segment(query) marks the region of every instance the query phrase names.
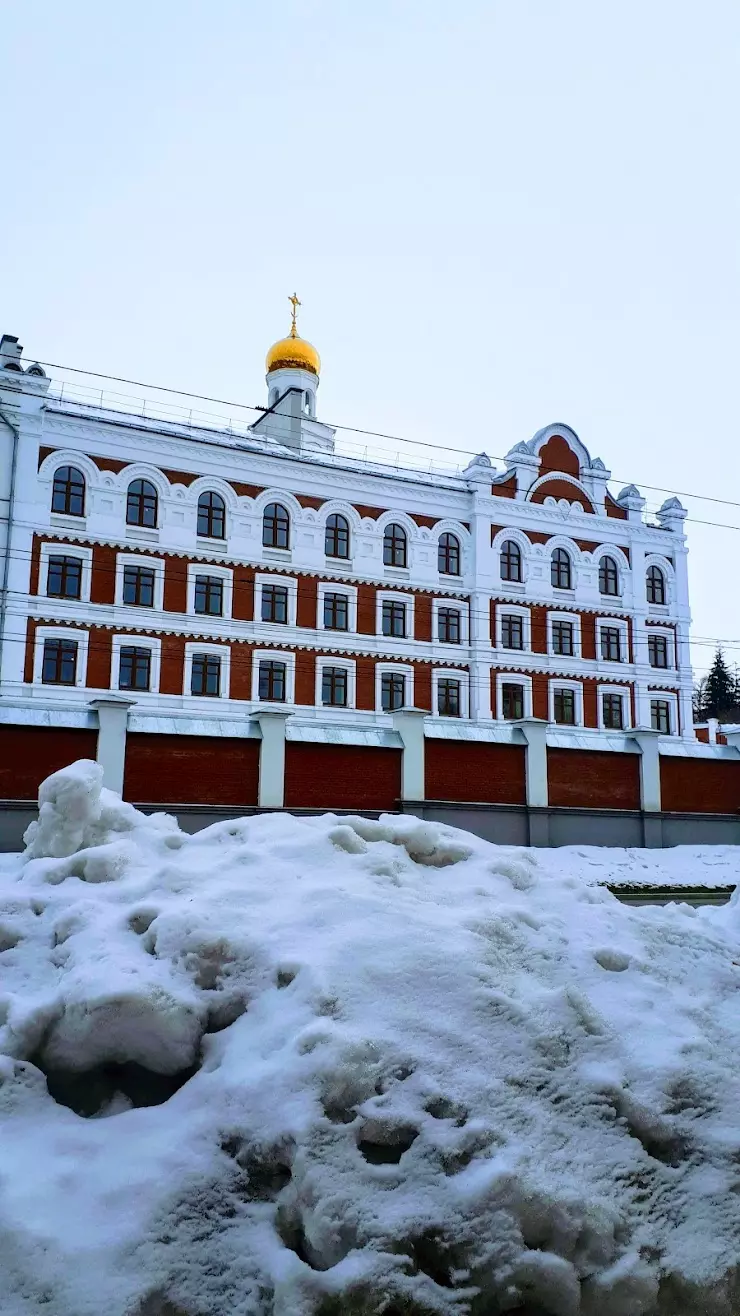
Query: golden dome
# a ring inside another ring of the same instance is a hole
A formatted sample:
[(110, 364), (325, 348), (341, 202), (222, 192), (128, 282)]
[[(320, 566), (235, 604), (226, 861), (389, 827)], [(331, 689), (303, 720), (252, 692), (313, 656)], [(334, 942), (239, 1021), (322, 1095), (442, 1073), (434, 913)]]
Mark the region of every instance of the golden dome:
[(267, 353), (266, 362), (267, 373), (280, 369), (300, 369), (308, 371), (318, 376), (320, 372), (320, 357), (316, 349), (308, 341), (299, 337), (294, 324), (290, 335), (274, 343)]

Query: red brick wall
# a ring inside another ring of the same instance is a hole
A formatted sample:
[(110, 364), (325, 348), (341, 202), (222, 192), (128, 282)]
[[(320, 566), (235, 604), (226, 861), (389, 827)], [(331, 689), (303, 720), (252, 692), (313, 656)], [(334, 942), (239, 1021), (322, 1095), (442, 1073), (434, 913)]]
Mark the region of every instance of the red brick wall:
[(258, 796), (259, 741), (130, 732), (127, 738), (124, 797), (134, 803), (174, 804), (191, 803), (235, 806), (256, 804)]
[(662, 801), (662, 807), (664, 811), (715, 813), (736, 813), (740, 808), (740, 761), (735, 762), (731, 760), (720, 761), (662, 756), (660, 760)]
[(525, 747), (521, 746), (427, 739), (425, 743), (425, 787), (427, 799), (489, 803), (524, 804), (526, 800), (525, 771)]
[(183, 694), (185, 637), (173, 635), (162, 635), (161, 644), (160, 693), (164, 695), (179, 695)]
[(543, 503), (548, 496), (557, 499), (564, 499), (571, 503), (578, 500), (583, 506), (586, 512), (593, 513), (593, 506), (588, 497), (583, 491), (565, 480), (552, 478), (547, 480), (535, 490), (530, 499), (531, 503)]
[(91, 583), (91, 602), (99, 604), (114, 604), (115, 590), (116, 549), (110, 546), (95, 544), (93, 548), (93, 557)]
[(0, 725), (0, 798), (26, 800), (36, 800), (39, 785), (45, 777), (80, 758), (96, 759), (97, 734), (95, 730)]
[(542, 447), (539, 451), (540, 465), (539, 472), (540, 476), (550, 472), (562, 472), (580, 478), (580, 468), (579, 459), (564, 437), (559, 435), (553, 435)]
[(635, 754), (547, 748), (549, 801), (552, 806), (619, 809), (640, 809), (639, 756)]
[(324, 809), (340, 808), (394, 810), (400, 795), (401, 750), (372, 747), (288, 743), (286, 749), (285, 803), (287, 807), (306, 807)]
[(534, 605), (531, 609), (532, 648), (534, 652), (543, 653), (547, 653), (547, 608), (543, 606)]
[(163, 602), (164, 610), (183, 613), (187, 610), (187, 563), (183, 558), (167, 557), (165, 565), (164, 594)]

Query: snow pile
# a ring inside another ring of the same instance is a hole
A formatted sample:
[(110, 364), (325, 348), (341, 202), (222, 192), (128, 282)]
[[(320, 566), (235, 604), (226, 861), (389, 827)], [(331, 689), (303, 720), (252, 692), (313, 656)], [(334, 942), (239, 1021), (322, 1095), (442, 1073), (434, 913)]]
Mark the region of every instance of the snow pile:
[(681, 906), (630, 908), (569, 872), (570, 855), (499, 848), (446, 827), (395, 817), (374, 821), (270, 815), (223, 823), (190, 837), (164, 816), (146, 818), (101, 788), (98, 767), (82, 762), (48, 779), (25, 856), (0, 868), (0, 1267), (2, 1316), (450, 1316), (515, 1311), (535, 1316), (729, 1315), (740, 1310), (740, 1014), (740, 903), (703, 911)]
[(592, 846), (576, 846), (550, 852), (559, 868), (566, 859), (570, 874), (587, 883), (634, 889), (644, 887), (682, 890), (734, 888), (740, 876), (737, 846), (682, 845), (671, 849), (603, 848)]

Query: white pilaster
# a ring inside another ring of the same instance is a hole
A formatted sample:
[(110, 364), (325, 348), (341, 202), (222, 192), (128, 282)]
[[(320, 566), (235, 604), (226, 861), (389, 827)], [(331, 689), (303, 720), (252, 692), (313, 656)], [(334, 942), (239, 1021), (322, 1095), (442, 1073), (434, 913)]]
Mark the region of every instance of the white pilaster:
[(261, 734), (259, 765), (258, 805), (262, 808), (282, 808), (284, 803), (286, 722), (291, 712), (273, 707), (260, 707), (252, 713), (252, 718), (258, 724)]
[(402, 741), (401, 800), (406, 801), (423, 801), (425, 797), (425, 754), (424, 721), (428, 714), (427, 710), (407, 708), (394, 713), (393, 724)]
[(640, 787), (641, 809), (646, 812), (660, 812), (662, 808), (659, 749), (659, 732), (643, 727), (636, 730), (632, 737), (637, 743), (640, 749)]
[[(103, 769), (103, 785), (121, 795), (123, 794), (125, 767), (128, 715), (130, 707), (136, 702), (121, 696), (112, 695), (91, 700), (90, 707), (97, 711), (99, 724), (96, 759)], [(152, 751), (156, 753), (156, 741), (153, 737)]]
[(544, 720), (532, 718), (519, 721), (515, 724), (516, 728), (522, 735), (526, 743), (526, 802), (530, 808), (547, 808), (549, 800), (548, 790), (547, 749), (546, 738), (547, 724)]

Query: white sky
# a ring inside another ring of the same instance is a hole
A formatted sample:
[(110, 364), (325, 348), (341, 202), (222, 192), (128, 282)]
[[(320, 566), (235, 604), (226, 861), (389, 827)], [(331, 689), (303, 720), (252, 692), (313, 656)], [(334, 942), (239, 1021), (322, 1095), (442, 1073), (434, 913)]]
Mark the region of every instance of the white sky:
[[(499, 456), (550, 421), (567, 421), (614, 473), (613, 489), (628, 481), (740, 500), (737, 388), (740, 335), (740, 176), (737, 144), (740, 109), (740, 6), (736, 0), (507, 0), (372, 0), (284, 0), (278, 5), (239, 0), (130, 0), (124, 5), (37, 2), (3, 7), (0, 23), (0, 77), (3, 105), (0, 331), (18, 334), (29, 356), (245, 402), (264, 403), (264, 350), (289, 326), (287, 295), (295, 287), (304, 303), (299, 325), (323, 355), (319, 413), (328, 420)], [(720, 530), (689, 521), (694, 635), (729, 640), (727, 658), (740, 661), (739, 530)], [(692, 517), (740, 525), (740, 508), (687, 499)], [(695, 643), (696, 668), (711, 662), (712, 645)], [(646, 490), (652, 508), (667, 495)]]

